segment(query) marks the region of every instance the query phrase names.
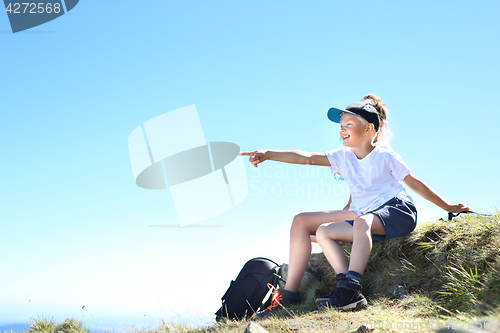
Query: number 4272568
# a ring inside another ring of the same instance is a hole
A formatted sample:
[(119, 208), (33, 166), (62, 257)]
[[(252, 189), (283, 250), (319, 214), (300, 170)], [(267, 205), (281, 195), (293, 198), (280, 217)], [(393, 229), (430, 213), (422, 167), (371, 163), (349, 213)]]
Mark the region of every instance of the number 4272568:
[(50, 3), (9, 3), (6, 9), (7, 12), (11, 14), (16, 14), (27, 13), (31, 14), (54, 13), (61, 13), (61, 4), (57, 3), (54, 4)]

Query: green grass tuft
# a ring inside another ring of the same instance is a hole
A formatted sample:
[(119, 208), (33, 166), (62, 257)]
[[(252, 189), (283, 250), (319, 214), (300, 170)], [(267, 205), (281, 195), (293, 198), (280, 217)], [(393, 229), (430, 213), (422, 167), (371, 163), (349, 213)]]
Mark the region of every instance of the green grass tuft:
[(53, 332), (56, 325), (56, 323), (52, 320), (54, 319), (48, 319), (30, 318), (30, 321), (29, 326), (26, 332), (33, 333), (42, 333), (46, 332), (48, 333)]
[(86, 328), (77, 320), (68, 318), (62, 324), (58, 324), (52, 319), (48, 319), (30, 318), (30, 323), (28, 328), (25, 332), (32, 333), (90, 333), (90, 331)]
[(56, 326), (54, 330), (54, 333), (89, 333), (91, 332), (78, 321), (74, 319), (70, 319), (68, 318), (62, 323)]

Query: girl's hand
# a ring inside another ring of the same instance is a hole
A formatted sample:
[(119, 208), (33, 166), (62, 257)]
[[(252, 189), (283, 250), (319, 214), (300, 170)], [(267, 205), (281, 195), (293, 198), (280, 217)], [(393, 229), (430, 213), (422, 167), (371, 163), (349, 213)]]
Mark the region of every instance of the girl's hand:
[(456, 204), (448, 205), (448, 209), (445, 209), (449, 212), (455, 213), (468, 211), (470, 210), (469, 207), (465, 207), (462, 203), (460, 203)]
[(258, 166), (256, 165), (266, 160), (267, 159), (266, 152), (267, 154), (267, 150), (257, 150), (255, 151), (247, 152), (243, 152), (239, 153), (239, 156), (246, 155), (246, 156), (250, 156), (249, 161), (256, 167)]

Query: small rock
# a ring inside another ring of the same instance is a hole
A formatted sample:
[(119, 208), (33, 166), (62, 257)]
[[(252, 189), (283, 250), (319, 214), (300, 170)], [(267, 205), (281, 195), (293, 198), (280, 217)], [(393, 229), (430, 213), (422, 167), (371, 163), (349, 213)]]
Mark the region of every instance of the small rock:
[(278, 284), (280, 289), (284, 289), (285, 284), (284, 280), (286, 281), (288, 273), (288, 264), (285, 264), (285, 263), (280, 266), (280, 274), (283, 279), (283, 280), (281, 278), (278, 282)]
[[(444, 327), (435, 332), (437, 333), (482, 333), (493, 332), (492, 330), (477, 328), (470, 327), (465, 330), (466, 329), (452, 328), (448, 328)], [(481, 324), (481, 327), (485, 323), (478, 319), (477, 324)], [(493, 331), (496, 332), (498, 331)]]
[(309, 266), (311, 267), (315, 267), (315, 268), (321, 264), (323, 261), (324, 263), (325, 258), (323, 253), (312, 253), (309, 262)]
[(311, 261), (308, 262), (308, 267), (313, 273), (317, 271), (317, 267), (311, 264)]
[(407, 291), (405, 287), (401, 285), (397, 285), (389, 289), (388, 293), (390, 297), (395, 297), (393, 298), (399, 299), (406, 295), (407, 295)]
[(266, 333), (269, 332), (257, 323), (253, 322), (250, 322), (246, 328), (244, 332), (245, 333)]
[(315, 301), (317, 290), (322, 286), (319, 282), (311, 273), (306, 271), (301, 281), (299, 288), (299, 292), (302, 302), (308, 304), (313, 304)]
[(367, 326), (363, 325), (361, 326), (357, 329), (355, 333), (370, 333), (368, 332), (373, 331), (373, 329), (369, 329)]
[[(302, 303), (314, 303), (316, 295), (316, 291), (322, 286), (319, 282), (311, 273), (306, 271), (304, 274), (299, 287), (299, 292), (301, 299)], [(288, 264), (283, 264), (281, 267), (281, 272), (282, 276), (286, 281), (288, 270)], [(279, 285), (281, 289), (284, 289), (285, 283), (280, 280)]]

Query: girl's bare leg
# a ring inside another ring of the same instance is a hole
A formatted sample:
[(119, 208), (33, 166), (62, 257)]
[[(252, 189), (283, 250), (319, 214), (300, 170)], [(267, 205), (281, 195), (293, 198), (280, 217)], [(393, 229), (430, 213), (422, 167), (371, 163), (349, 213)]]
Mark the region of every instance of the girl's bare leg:
[(362, 275), (368, 262), (372, 247), (372, 239), (371, 234), (385, 235), (386, 233), (383, 225), (378, 216), (371, 214), (367, 214), (359, 217), (354, 221), (353, 232), (353, 244), (351, 252), (351, 256), (349, 266), (349, 270), (358, 272)]
[[(363, 274), (365, 268), (368, 261), (372, 246), (372, 241), (371, 234), (385, 235), (385, 230), (383, 225), (378, 217), (372, 214), (366, 214), (355, 219), (353, 227), (348, 222), (338, 223), (327, 223), (322, 225), (317, 229), (316, 238), (330, 264), (331, 264), (336, 273), (346, 273), (350, 270)], [(350, 261), (348, 264), (343, 250), (337, 241), (353, 242)]]
[(352, 242), (353, 238), (353, 228), (348, 222), (338, 222), (334, 223), (326, 223), (321, 225), (317, 230), (316, 236), (318, 244), (320, 245), (326, 258), (334, 270), (336, 274), (343, 273), (347, 273), (349, 264), (343, 249), (337, 241), (341, 241)]
[(325, 212), (315, 212), (301, 213), (295, 216), (292, 225), (290, 235), (290, 251), (287, 281), (285, 285), (285, 289), (293, 292), (298, 291), (299, 286), (307, 266), (311, 253), (311, 246), (312, 236), (316, 235), (316, 231), (321, 224), (328, 222), (336, 222), (348, 220), (352, 220), (356, 218), (356, 213), (349, 211), (327, 211)]

